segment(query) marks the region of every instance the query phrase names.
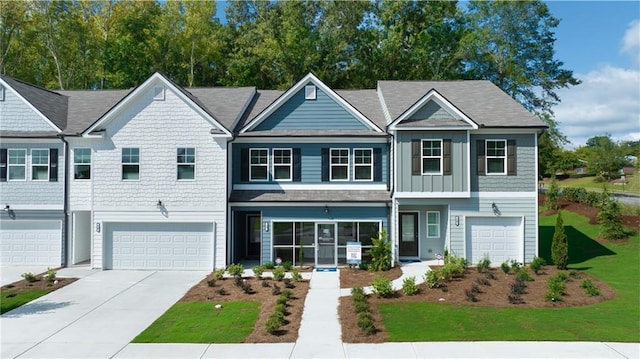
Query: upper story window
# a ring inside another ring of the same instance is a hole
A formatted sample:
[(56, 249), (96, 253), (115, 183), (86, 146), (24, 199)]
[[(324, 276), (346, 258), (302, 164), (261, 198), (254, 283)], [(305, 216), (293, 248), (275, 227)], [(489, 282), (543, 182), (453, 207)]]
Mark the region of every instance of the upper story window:
[(32, 180), (36, 180), (49, 181), (49, 149), (32, 149), (31, 154)]
[(139, 180), (140, 160), (140, 152), (139, 148), (122, 148), (122, 180)]
[(195, 165), (196, 161), (195, 152), (195, 148), (187, 148), (177, 148), (177, 180), (195, 180)]
[(91, 149), (85, 148), (74, 149), (74, 179), (91, 179)]
[(354, 171), (354, 180), (359, 181), (373, 181), (373, 149), (354, 149), (353, 153)]
[(26, 149), (8, 149), (8, 180), (13, 181), (26, 180)]
[(249, 166), (249, 181), (264, 181), (268, 180), (268, 149), (250, 149), (249, 154), (250, 159)]
[(427, 237), (431, 238), (435, 238), (440, 237), (440, 213), (435, 211), (428, 211), (427, 214)]
[(349, 177), (349, 149), (330, 149), (330, 172), (329, 177), (331, 181), (348, 181)]
[(273, 149), (273, 179), (276, 181), (291, 181), (292, 179), (293, 166), (292, 155), (292, 149)]
[(507, 157), (506, 154), (506, 140), (486, 140), (486, 174), (506, 174), (507, 165), (506, 164)]
[(433, 174), (438, 175), (442, 174), (442, 140), (422, 140), (422, 174)]

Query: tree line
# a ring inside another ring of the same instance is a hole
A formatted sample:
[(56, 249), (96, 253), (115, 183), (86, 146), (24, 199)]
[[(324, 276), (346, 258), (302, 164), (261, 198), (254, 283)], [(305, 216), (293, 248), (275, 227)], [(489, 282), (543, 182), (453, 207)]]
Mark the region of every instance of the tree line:
[(485, 79), (493, 82), (549, 125), (549, 143), (555, 147), (566, 142), (553, 117), (552, 107), (561, 101), (555, 90), (580, 83), (554, 54), (555, 30), (559, 23), (542, 1), (471, 1), (461, 8), (455, 1), (264, 1), (256, 0), (227, 2), (224, 24), (216, 17), (217, 3), (208, 1), (161, 1), (75, 0), (43, 1), (26, 0), (22, 1), (0, 1), (0, 72), (47, 88), (58, 89), (102, 89), (135, 87), (155, 71), (161, 72), (182, 86), (255, 86), (262, 89), (285, 89), (310, 71), (333, 88), (374, 88), (377, 80), (432, 80)]

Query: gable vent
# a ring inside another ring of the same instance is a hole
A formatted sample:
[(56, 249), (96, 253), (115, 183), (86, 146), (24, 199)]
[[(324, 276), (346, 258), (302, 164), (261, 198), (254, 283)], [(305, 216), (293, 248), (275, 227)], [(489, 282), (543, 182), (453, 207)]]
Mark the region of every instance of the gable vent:
[(162, 86), (158, 86), (154, 87), (154, 100), (159, 101), (164, 101), (165, 99), (165, 88)]
[(316, 98), (317, 90), (315, 85), (309, 85), (305, 86), (305, 99), (308, 100), (316, 100)]
[(5, 99), (5, 90), (4, 86), (0, 85), (0, 101), (4, 101)]

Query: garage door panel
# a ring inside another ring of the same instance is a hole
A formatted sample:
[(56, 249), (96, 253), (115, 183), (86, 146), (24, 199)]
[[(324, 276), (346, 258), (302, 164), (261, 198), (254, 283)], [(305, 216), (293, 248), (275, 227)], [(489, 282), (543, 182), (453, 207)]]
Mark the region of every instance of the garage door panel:
[(62, 261), (62, 240), (61, 221), (2, 221), (0, 224), (0, 240), (2, 252), (0, 256), (1, 264), (28, 265), (45, 265), (53, 267), (57, 267), (61, 265)]
[(466, 237), (467, 259), (470, 263), (475, 264), (485, 256), (489, 256), (489, 258), (494, 265), (499, 264), (507, 260), (522, 260), (521, 247), (523, 241), (521, 227), (522, 218), (515, 218), (471, 217), (466, 219)]

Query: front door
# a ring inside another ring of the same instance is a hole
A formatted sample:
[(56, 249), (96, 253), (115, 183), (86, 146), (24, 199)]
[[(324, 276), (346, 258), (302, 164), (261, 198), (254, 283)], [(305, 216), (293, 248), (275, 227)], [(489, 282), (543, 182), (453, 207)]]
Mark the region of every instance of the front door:
[(400, 213), (400, 227), (399, 229), (400, 233), (399, 256), (408, 257), (418, 257), (418, 213)]
[(336, 223), (334, 222), (316, 223), (316, 266), (323, 267), (334, 267), (337, 265), (336, 244)]
[(247, 257), (254, 258), (260, 258), (261, 227), (261, 215), (248, 215), (247, 218), (247, 226), (246, 224), (247, 232), (246, 236), (247, 240)]

